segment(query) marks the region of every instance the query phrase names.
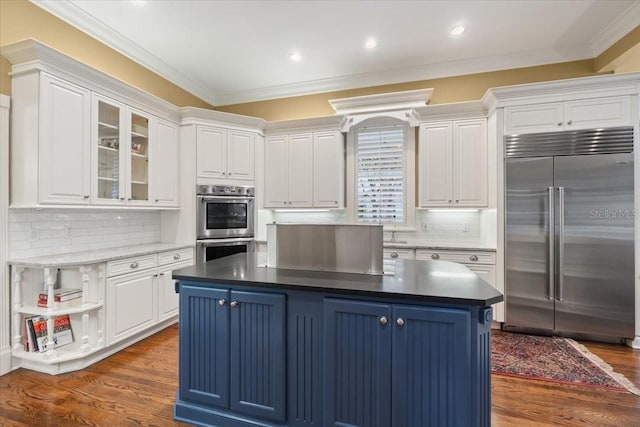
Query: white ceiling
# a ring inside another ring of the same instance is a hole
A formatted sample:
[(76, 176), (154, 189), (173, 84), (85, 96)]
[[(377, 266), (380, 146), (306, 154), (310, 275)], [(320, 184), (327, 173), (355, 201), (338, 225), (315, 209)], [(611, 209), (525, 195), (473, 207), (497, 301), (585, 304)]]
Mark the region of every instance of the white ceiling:
[[(596, 57), (640, 23), (640, 0), (617, 0), (373, 1), (269, 1), (152, 0), (141, 6), (127, 0), (31, 0), (36, 4), (140, 63), (205, 101), (218, 106), (267, 99), (505, 69)], [(369, 36), (377, 39), (378, 47), (368, 52), (363, 45)], [(459, 36), (450, 35), (451, 28), (463, 24), (467, 30)], [(288, 57), (292, 51), (300, 51), (302, 60), (295, 64)]]

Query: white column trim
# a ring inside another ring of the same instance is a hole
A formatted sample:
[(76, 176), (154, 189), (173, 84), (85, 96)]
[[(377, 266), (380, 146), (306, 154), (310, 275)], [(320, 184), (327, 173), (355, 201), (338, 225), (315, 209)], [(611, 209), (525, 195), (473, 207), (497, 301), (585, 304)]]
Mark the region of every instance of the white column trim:
[(10, 284), (8, 270), (6, 262), (8, 258), (8, 232), (9, 176), (8, 172), (9, 168), (9, 117), (10, 99), (8, 96), (0, 94), (0, 302), (0, 326), (0, 376), (8, 373), (11, 369), (11, 345), (10, 341), (11, 335), (10, 323), (11, 315), (10, 290)]

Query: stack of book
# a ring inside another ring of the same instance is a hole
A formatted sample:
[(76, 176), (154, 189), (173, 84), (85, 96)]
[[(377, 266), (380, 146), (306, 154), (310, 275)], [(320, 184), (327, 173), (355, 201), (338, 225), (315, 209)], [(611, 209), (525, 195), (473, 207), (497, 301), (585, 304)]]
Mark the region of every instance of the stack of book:
[[(80, 303), (82, 295), (82, 289), (59, 288), (54, 290), (54, 302), (56, 303), (56, 307), (59, 308), (70, 305), (74, 305)], [(43, 292), (39, 294), (38, 301), (37, 305), (41, 307), (48, 307), (48, 293)]]
[(47, 318), (43, 316), (34, 316), (25, 318), (25, 350), (32, 352), (43, 352), (55, 348), (69, 344), (73, 342), (73, 337), (69, 315), (54, 316), (53, 323), (53, 335), (49, 337), (47, 325)]

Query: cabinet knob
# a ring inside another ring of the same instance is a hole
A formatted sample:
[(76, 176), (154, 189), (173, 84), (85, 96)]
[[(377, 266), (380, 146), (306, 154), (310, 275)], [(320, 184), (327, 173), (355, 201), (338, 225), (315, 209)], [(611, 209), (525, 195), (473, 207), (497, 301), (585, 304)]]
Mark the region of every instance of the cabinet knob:
[(398, 318), (396, 322), (398, 326), (402, 327), (405, 323), (405, 322), (402, 318)]
[(381, 316), (379, 319), (380, 324), (385, 325), (388, 323), (388, 320), (386, 316)]
[(226, 173), (224, 172), (220, 173), (223, 175), (226, 175)]
[(155, 202), (158, 203), (159, 201), (159, 199), (155, 199)]
[(131, 198), (127, 198), (128, 201), (131, 201), (133, 199)]
[(231, 176), (232, 174), (233, 173), (228, 173), (228, 176)]
[(472, 261), (478, 261), (478, 257), (479, 256), (473, 255), (468, 258)]
[(567, 121), (567, 125), (572, 125), (572, 120), (568, 120), (570, 121)]
[(130, 264), (130, 268), (138, 268), (139, 264), (137, 261), (135, 262), (134, 262)]
[(436, 260), (440, 258), (439, 254), (435, 253), (431, 255), (431, 258), (435, 260)]
[(390, 254), (390, 257), (394, 259), (398, 258), (398, 253), (396, 252), (394, 252)]
[(449, 201), (448, 199), (448, 203), (451, 203), (452, 202), (451, 198)]
[(230, 304), (231, 307), (236, 307), (238, 306), (238, 302), (234, 300), (234, 302), (233, 300)]
[(224, 306), (226, 304), (226, 300), (224, 299), (222, 299), (218, 301), (219, 306)]
[(459, 200), (455, 200), (455, 203), (459, 203)]
[(90, 196), (88, 195), (84, 195), (83, 198), (85, 199), (89, 199)]
[(120, 197), (119, 200), (123, 201), (126, 199), (124, 197)]
[(173, 257), (174, 260), (179, 260), (180, 258), (180, 254), (175, 254)]
[(557, 125), (558, 126), (562, 126), (562, 122), (558, 122)]

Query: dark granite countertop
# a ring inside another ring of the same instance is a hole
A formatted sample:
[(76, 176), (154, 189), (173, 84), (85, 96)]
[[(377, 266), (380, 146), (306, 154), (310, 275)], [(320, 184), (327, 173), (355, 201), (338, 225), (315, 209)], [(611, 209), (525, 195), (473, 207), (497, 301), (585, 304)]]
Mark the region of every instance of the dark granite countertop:
[(213, 282), (257, 287), (280, 288), (302, 291), (326, 292), (377, 297), (388, 297), (421, 301), (461, 305), (486, 306), (503, 301), (502, 294), (461, 264), (445, 261), (431, 261), (397, 260), (394, 275), (381, 276), (362, 274), (271, 268), (259, 266), (256, 255), (242, 253), (198, 264), (173, 271), (173, 278), (182, 281)]

